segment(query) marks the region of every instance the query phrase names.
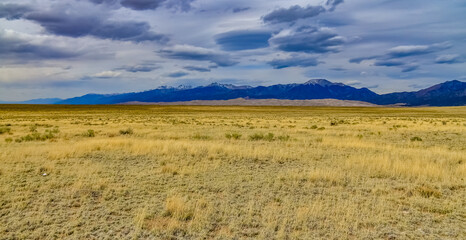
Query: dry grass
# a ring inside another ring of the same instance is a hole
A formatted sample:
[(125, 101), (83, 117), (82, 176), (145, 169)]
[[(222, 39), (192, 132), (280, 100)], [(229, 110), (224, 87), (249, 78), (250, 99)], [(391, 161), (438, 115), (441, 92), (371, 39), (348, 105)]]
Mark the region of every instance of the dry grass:
[(0, 111), (0, 239), (272, 239), (466, 239), (466, 108), (392, 108), (255, 107), (97, 106), (24, 106), (2, 105)]

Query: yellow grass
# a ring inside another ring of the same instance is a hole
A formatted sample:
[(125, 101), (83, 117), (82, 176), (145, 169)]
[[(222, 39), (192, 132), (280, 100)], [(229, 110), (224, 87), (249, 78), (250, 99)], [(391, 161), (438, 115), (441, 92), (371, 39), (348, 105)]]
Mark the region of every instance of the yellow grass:
[(236, 107), (118, 106), (38, 106), (0, 105), (0, 239), (303, 239), (466, 239), (466, 108), (339, 108), (317, 107)]

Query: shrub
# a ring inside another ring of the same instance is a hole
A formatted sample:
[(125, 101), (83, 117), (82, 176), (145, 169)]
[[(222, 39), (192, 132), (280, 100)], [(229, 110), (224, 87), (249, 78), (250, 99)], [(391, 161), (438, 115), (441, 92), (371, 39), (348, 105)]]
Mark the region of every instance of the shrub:
[(198, 140), (207, 140), (211, 139), (211, 137), (206, 135), (202, 135), (198, 133), (194, 135), (193, 134), (192, 138)]
[(410, 139), (410, 140), (414, 142), (415, 141), (422, 141), (422, 138), (418, 137), (419, 136), (415, 136)]
[(37, 125), (33, 125), (29, 127), (30, 132), (34, 132), (32, 133), (37, 132)]
[(227, 139), (233, 139), (237, 140), (241, 138), (242, 136), (241, 134), (237, 133), (226, 133), (225, 136)]
[(14, 140), (11, 138), (7, 138), (6, 137), (5, 142), (10, 143)]
[(12, 128), (6, 127), (0, 127), (0, 135), (6, 133), (10, 133), (11, 129)]
[(281, 141), (287, 141), (291, 138), (290, 137), (289, 135), (280, 135), (282, 136), (278, 136), (277, 139)]
[(43, 134), (42, 134), (35, 132), (36, 133), (29, 134), (25, 136), (15, 139), (15, 142), (23, 142), (38, 141), (43, 141), (55, 138), (55, 135), (51, 132), (46, 132)]
[(249, 136), (249, 140), (252, 141), (257, 141), (261, 140), (272, 141), (274, 140), (274, 135), (273, 133), (269, 133), (265, 135), (261, 133), (256, 133), (254, 134)]
[(309, 128), (311, 129), (317, 129), (319, 127), (316, 125), (314, 125)]
[(120, 135), (130, 135), (134, 133), (132, 128), (126, 128), (128, 129), (123, 129), (119, 131)]
[(86, 130), (88, 131), (84, 133), (83, 136), (88, 137), (95, 137), (95, 131), (91, 129), (88, 129), (90, 130)]
[(317, 128), (317, 130), (325, 130), (325, 127), (319, 127), (321, 128)]

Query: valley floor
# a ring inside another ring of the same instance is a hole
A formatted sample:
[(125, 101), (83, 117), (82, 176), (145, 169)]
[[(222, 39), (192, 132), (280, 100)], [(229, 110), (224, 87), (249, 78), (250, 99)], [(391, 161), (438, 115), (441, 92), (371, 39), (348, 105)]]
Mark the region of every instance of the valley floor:
[(249, 107), (167, 106), (56, 106), (0, 105), (0, 239), (336, 239), (466, 239), (466, 107), (440, 108)]

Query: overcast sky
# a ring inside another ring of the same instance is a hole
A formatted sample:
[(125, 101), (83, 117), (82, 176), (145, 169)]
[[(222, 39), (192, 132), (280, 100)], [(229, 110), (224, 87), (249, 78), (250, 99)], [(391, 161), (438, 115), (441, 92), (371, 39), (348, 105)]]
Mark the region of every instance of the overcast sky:
[(466, 0), (241, 0), (0, 0), (0, 100), (14, 101), (36, 98), (67, 98), (90, 93), (116, 93), (149, 90), (163, 85), (172, 86), (184, 85), (199, 86), (214, 82), (256, 86), (283, 83), (300, 83), (312, 78), (324, 78), (334, 82), (342, 82), (359, 88), (366, 87), (378, 93), (416, 90), (449, 80), (466, 80)]

